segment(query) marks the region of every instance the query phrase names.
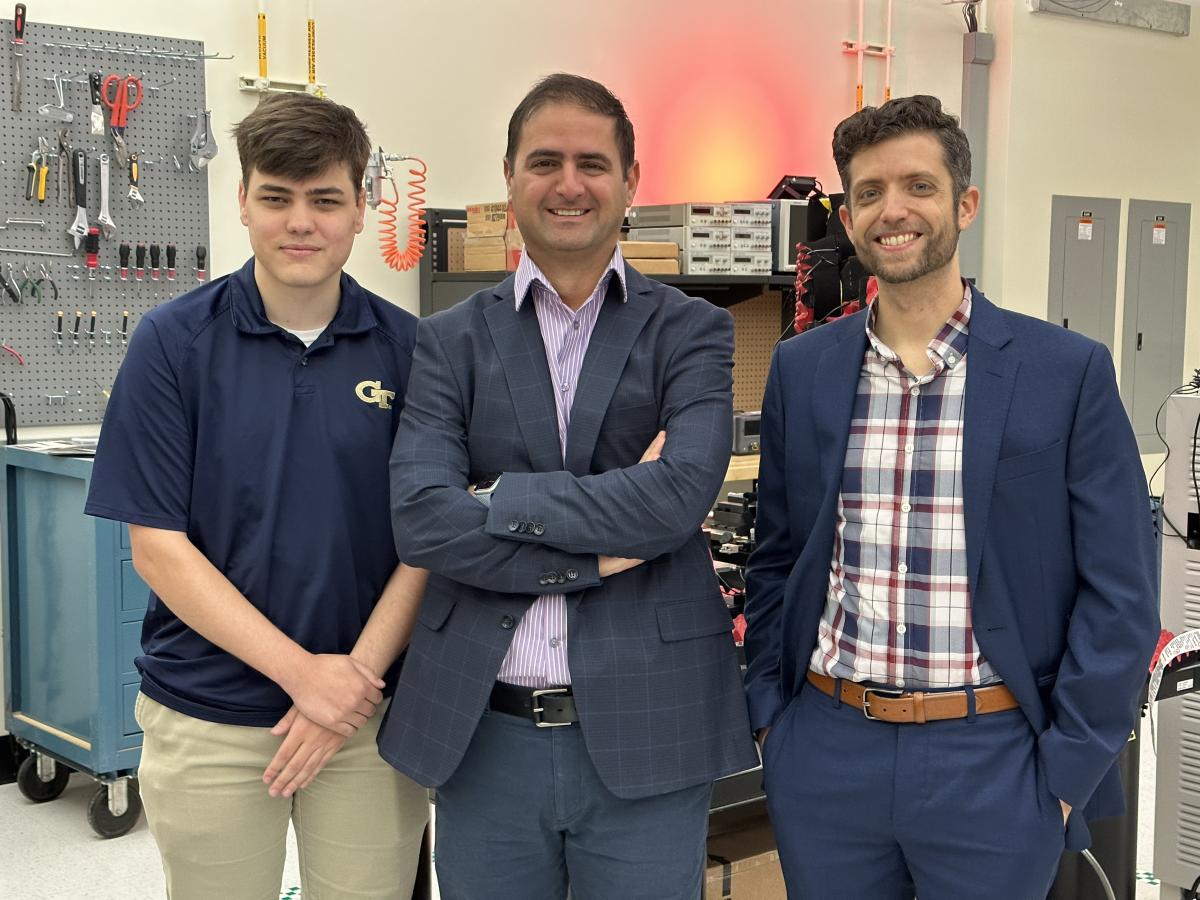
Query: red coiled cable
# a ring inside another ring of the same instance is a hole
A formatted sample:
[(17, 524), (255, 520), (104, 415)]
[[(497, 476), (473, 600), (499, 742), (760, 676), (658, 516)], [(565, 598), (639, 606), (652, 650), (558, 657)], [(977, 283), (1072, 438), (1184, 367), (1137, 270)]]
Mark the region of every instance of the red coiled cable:
[(382, 254), (389, 267), (398, 271), (406, 271), (416, 266), (423, 255), (426, 241), (424, 187), (427, 165), (417, 157), (405, 157), (420, 165), (420, 169), (413, 168), (409, 170), (413, 178), (407, 183), (411, 189), (408, 195), (409, 205), (407, 245), (402, 251), (399, 246), (397, 228), (397, 211), (399, 204), (399, 193), (394, 180), (390, 178), (395, 196), (394, 200), (384, 199), (380, 200), (380, 214), (379, 241)]

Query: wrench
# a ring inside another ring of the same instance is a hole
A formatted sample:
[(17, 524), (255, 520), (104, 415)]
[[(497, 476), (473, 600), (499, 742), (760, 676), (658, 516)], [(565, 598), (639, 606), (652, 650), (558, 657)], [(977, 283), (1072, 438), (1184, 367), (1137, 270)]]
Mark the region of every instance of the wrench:
[(116, 232), (116, 225), (110, 216), (109, 205), (110, 160), (107, 154), (102, 154), (99, 159), (100, 165), (101, 193), (101, 204), (97, 222), (101, 227), (103, 235), (106, 240), (111, 239)]
[(191, 155), (190, 160), (192, 171), (200, 172), (218, 152), (218, 147), (212, 135), (211, 122), (211, 110), (204, 110), (197, 118), (197, 125), (191, 139)]
[(57, 162), (58, 166), (57, 179), (57, 194), (61, 205), (65, 199), (69, 206), (74, 206), (73, 192), (74, 182), (73, 178), (68, 177), (72, 158), (72, 149), (67, 140), (68, 131), (64, 129), (58, 132), (58, 143)]
[(88, 235), (88, 228), (86, 204), (86, 185), (87, 165), (86, 154), (83, 149), (77, 149), (73, 151), (72, 170), (73, 182), (77, 208), (75, 220), (66, 231), (74, 237), (75, 249), (79, 248), (81, 241)]
[(128, 197), (130, 201), (144, 204), (145, 200), (138, 187), (140, 174), (139, 153), (135, 152), (129, 154), (128, 158), (129, 186)]

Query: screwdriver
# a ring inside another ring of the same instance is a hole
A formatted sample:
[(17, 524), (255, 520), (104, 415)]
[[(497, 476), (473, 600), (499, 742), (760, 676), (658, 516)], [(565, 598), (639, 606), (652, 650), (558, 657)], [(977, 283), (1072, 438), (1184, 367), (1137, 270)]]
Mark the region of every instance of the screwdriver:
[(129, 312), (128, 310), (123, 310), (122, 314), (121, 329), (120, 333), (122, 346), (126, 345), (128, 332)]
[(136, 246), (135, 255), (135, 269), (136, 281), (143, 282), (146, 257), (146, 245), (139, 241)]
[(128, 271), (131, 247), (128, 243), (123, 242), (119, 245), (120, 275), (120, 281), (128, 281)]
[(205, 245), (198, 245), (196, 249), (196, 273), (198, 281), (205, 281), (207, 273), (206, 261), (207, 255), (207, 250)]
[(87, 334), (89, 343), (89, 350), (94, 349), (95, 335), (97, 319), (97, 312), (93, 309), (91, 312), (89, 326)]
[(56, 327), (54, 333), (56, 340), (58, 349), (61, 351), (63, 334), (64, 320), (64, 311), (60, 310), (56, 314)]
[(75, 314), (75, 322), (72, 334), (74, 345), (76, 348), (78, 345), (79, 335), (83, 314), (81, 310), (77, 310)]
[(176, 245), (172, 244), (166, 244), (167, 273), (167, 281), (174, 281), (176, 277)]
[(151, 265), (151, 279), (158, 282), (160, 275), (160, 247), (156, 242), (149, 245), (149, 250)]
[(88, 272), (90, 298), (94, 301), (96, 293), (95, 281), (98, 264), (100, 230), (96, 225), (89, 228), (84, 244), (86, 255), (86, 265)]

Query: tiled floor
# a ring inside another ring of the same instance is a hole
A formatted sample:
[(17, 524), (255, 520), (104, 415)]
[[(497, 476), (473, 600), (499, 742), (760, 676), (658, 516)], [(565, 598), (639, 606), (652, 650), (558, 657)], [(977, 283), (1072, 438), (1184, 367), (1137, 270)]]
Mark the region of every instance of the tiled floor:
[[(86, 822), (86, 806), (95, 786), (78, 774), (60, 799), (40, 805), (29, 804), (13, 785), (0, 786), (0, 899), (5, 900), (155, 900), (164, 896), (160, 866), (154, 843), (143, 819), (128, 836), (106, 841), (95, 836)], [(1158, 887), (1151, 881), (1154, 799), (1154, 758), (1148, 741), (1143, 742), (1142, 753), (1139, 817), (1138, 869), (1146, 875), (1138, 881), (1136, 900), (1160, 900)], [(290, 840), (281, 897), (300, 900), (294, 841)]]

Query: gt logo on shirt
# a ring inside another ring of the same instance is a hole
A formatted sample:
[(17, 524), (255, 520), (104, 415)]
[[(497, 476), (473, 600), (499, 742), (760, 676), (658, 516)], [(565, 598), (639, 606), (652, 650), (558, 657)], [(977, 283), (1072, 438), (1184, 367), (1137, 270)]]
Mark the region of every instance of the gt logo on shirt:
[(355, 390), (357, 397), (365, 403), (378, 405), (382, 409), (386, 410), (391, 408), (390, 402), (395, 396), (395, 392), (382, 389), (381, 382), (377, 380), (367, 380), (359, 383)]

